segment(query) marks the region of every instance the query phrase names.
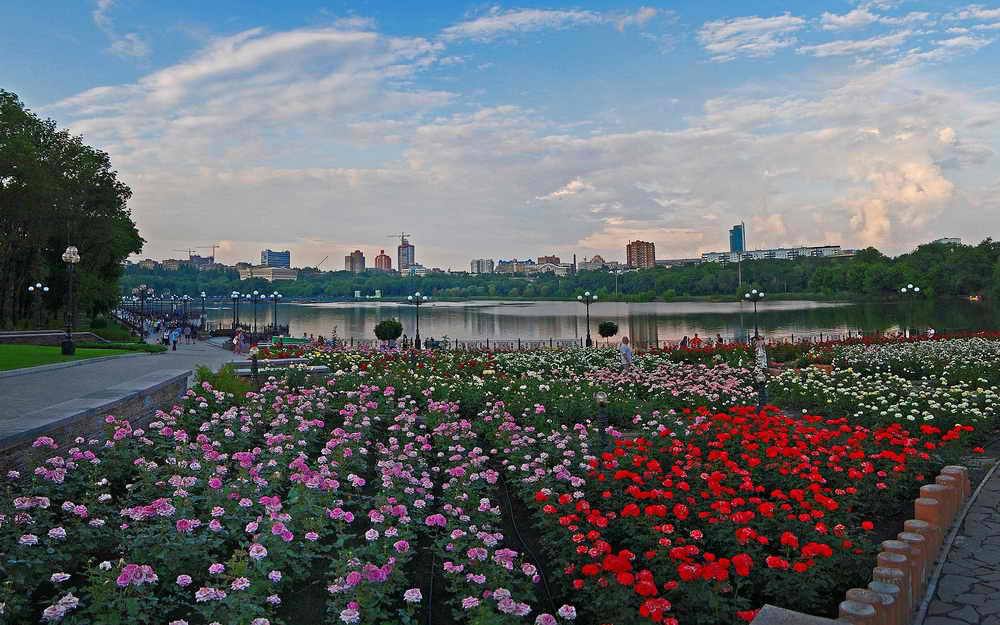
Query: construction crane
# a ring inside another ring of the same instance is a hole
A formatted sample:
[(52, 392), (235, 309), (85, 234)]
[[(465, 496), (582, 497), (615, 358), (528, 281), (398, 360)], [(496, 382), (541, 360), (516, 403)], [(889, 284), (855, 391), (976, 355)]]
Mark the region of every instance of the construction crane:
[(395, 238), (398, 236), (400, 240), (400, 245), (404, 245), (406, 237), (412, 236), (411, 234), (405, 233), (401, 233), (397, 235), (396, 234), (388, 235), (387, 238)]
[(199, 249), (211, 249), (212, 251), (211, 257), (213, 262), (215, 261), (215, 250), (222, 246), (217, 243), (214, 243), (210, 245), (200, 246), (195, 246)]
[(327, 256), (314, 266), (318, 269), (319, 269), (320, 266), (328, 260), (329, 256), (328, 254)]

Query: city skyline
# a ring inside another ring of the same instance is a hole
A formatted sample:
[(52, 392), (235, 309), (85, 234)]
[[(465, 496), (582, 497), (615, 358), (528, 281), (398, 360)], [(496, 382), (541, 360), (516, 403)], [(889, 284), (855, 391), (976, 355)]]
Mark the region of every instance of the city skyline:
[(621, 257), (621, 241), (655, 242), (660, 258), (684, 258), (727, 249), (726, 229), (743, 219), (757, 248), (833, 244), (901, 252), (944, 231), (969, 240), (1000, 229), (1000, 177), (995, 172), (1000, 99), (995, 69), (1000, 59), (1000, 8), (994, 3), (896, 1), (800, 3), (761, 1), (733, 5), (680, 3), (670, 7), (598, 2), (495, 6), (440, 2), (418, 10), (404, 5), (332, 12), (317, 1), (259, 7), (224, 1), (207, 6), (162, 5), (142, 0), (75, 2), (54, 13), (42, 4), (18, 3), (0, 9), (0, 29), (11, 51), (2, 87), (18, 93), (30, 107), (106, 150), (133, 194), (129, 205), (147, 243), (143, 257), (168, 258), (172, 250), (217, 241), (216, 257), (227, 263), (253, 258), (263, 248), (289, 249), (303, 266), (377, 246), (386, 229), (405, 228), (420, 245), (420, 264), (461, 268), (480, 255), (487, 233), (489, 248), (522, 258), (539, 254)]

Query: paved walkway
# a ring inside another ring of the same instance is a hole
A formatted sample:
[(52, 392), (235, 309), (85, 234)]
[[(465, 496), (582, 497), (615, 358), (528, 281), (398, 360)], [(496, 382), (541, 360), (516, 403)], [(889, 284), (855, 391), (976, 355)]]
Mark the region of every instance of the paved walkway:
[(177, 351), (123, 358), (90, 363), (84, 361), (81, 365), (0, 379), (0, 437), (6, 432), (20, 430), (30, 413), (67, 401), (88, 395), (160, 370), (192, 369), (201, 364), (215, 369), (234, 358), (231, 352), (201, 342), (193, 345), (178, 345)]
[(923, 625), (1000, 625), (1000, 470), (996, 470), (983, 486), (982, 490), (966, 517), (946, 560), (932, 600), (929, 605)]

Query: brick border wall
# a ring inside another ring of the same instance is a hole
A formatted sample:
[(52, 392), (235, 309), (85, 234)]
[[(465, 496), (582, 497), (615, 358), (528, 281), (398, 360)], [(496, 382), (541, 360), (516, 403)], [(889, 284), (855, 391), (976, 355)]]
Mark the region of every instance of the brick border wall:
[[(0, 333), (0, 344), (25, 344), (55, 346), (60, 345), (65, 336), (65, 332), (56, 331), (41, 333), (34, 332), (16, 333)], [(73, 332), (73, 341), (96, 342), (107, 342), (105, 339), (91, 332)]]
[(802, 625), (816, 623), (850, 623), (856, 625), (909, 625), (923, 598), (927, 583), (942, 552), (949, 529), (956, 520), (972, 491), (967, 467), (953, 465), (944, 467), (933, 483), (920, 487), (920, 496), (914, 502), (914, 518), (906, 521), (896, 540), (886, 540), (881, 543), (869, 587), (851, 589), (846, 592), (845, 600), (840, 603), (838, 620), (834, 621), (766, 605), (750, 625)]
[(32, 448), (32, 443), (40, 436), (48, 436), (56, 440), (61, 450), (71, 447), (76, 437), (92, 438), (105, 435), (104, 417), (109, 414), (125, 418), (137, 427), (143, 427), (151, 421), (157, 410), (171, 405), (184, 394), (188, 387), (190, 371), (173, 370), (151, 374), (109, 389), (101, 395), (118, 395), (107, 400), (90, 400), (86, 397), (74, 400), (45, 409), (45, 413), (54, 416), (50, 422), (0, 440), (0, 474), (10, 470), (22, 470), (32, 467), (41, 459), (59, 453), (46, 449), (38, 450)]

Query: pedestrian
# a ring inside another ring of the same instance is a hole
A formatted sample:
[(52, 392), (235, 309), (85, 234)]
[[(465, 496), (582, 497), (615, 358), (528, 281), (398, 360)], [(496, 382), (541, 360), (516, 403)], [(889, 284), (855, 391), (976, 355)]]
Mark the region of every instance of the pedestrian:
[(716, 346), (718, 347), (722, 347), (720, 346), (724, 345), (724, 340), (720, 333), (717, 333), (716, 338)]
[(691, 341), (690, 346), (693, 349), (697, 349), (701, 348), (703, 342), (698, 333), (696, 332), (694, 336)]
[(929, 327), (927, 330), (927, 335), (928, 339), (933, 339), (936, 333), (936, 332), (933, 327)]
[(170, 333), (169, 337), (172, 351), (176, 351), (177, 344), (181, 337), (182, 333), (179, 327), (175, 327)]
[(170, 333), (168, 329), (164, 327), (162, 332), (161, 341), (163, 346), (169, 347), (170, 337)]
[(191, 330), (191, 337), (192, 343), (196, 343), (198, 338), (198, 328), (196, 327), (192, 327)]
[(690, 342), (689, 338), (686, 334), (682, 339), (679, 345), (680, 350), (681, 349), (688, 349)]
[(241, 332), (240, 335), (240, 353), (245, 353), (248, 349), (250, 344), (250, 340), (249, 336), (245, 333)]
[(233, 346), (232, 348), (235, 354), (241, 354), (241, 343), (242, 345), (241, 336), (241, 331), (237, 331), (234, 335), (231, 342)]
[(191, 344), (191, 328), (188, 324), (183, 327), (183, 336), (185, 344)]
[(620, 361), (623, 369), (628, 370), (632, 369), (634, 355), (629, 343), (629, 338), (624, 335), (618, 348)]

